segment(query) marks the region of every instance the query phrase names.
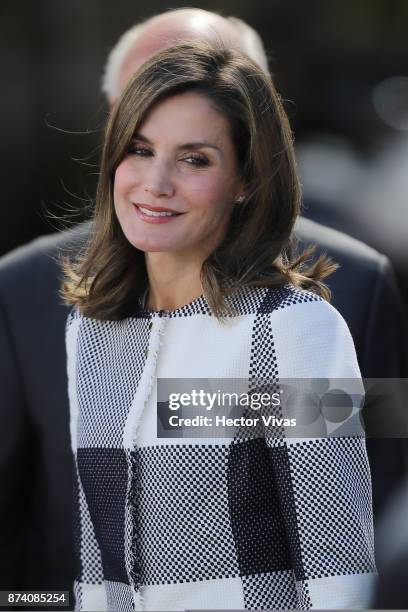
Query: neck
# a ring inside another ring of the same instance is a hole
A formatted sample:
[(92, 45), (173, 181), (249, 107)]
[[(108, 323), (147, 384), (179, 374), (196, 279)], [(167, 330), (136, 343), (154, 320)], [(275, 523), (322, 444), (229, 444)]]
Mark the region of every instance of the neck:
[(182, 306), (190, 302), (201, 295), (203, 291), (200, 275), (202, 263), (201, 261), (187, 261), (173, 253), (146, 253), (146, 263), (149, 285), (148, 297), (146, 306), (150, 309), (157, 310), (173, 310)]

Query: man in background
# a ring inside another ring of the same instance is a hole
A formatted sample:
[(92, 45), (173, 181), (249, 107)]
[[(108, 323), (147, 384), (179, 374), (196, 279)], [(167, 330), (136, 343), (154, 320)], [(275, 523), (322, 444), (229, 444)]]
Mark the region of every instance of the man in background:
[[(0, 468), (2, 493), (0, 505), (0, 589), (70, 589), (75, 571), (71, 527), (71, 474), (72, 464), (69, 434), (69, 412), (66, 389), (64, 330), (68, 310), (58, 297), (60, 275), (57, 260), (59, 251), (76, 250), (91, 230), (88, 222), (68, 231), (39, 239), (3, 257), (0, 264), (0, 376), (3, 385), (0, 409)], [(367, 246), (345, 235), (302, 218), (296, 229), (302, 244), (318, 244), (316, 256), (324, 250), (342, 266), (327, 280), (333, 294), (333, 304), (342, 314), (349, 326), (354, 340), (363, 377), (403, 377), (406, 371), (406, 345), (403, 338), (398, 292), (390, 265), (386, 258)], [(164, 13), (136, 26), (125, 34), (110, 54), (104, 75), (103, 88), (111, 107), (130, 78), (145, 60), (161, 49), (185, 40), (202, 39), (244, 51), (267, 71), (267, 62), (262, 43), (256, 32), (241, 20), (223, 17), (198, 9), (182, 9)], [(368, 440), (368, 447), (374, 485), (374, 503), (377, 513), (404, 472), (402, 446), (391, 440)]]

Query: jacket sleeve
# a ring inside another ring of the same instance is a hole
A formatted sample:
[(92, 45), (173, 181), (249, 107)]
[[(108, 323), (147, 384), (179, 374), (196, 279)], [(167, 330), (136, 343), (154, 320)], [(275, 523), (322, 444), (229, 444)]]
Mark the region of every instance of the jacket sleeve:
[(31, 436), (22, 382), (14, 349), (14, 344), (5, 309), (0, 300), (0, 378), (2, 385), (0, 408), (0, 472), (1, 484), (0, 507), (0, 548), (2, 552), (0, 559), (0, 589), (7, 590), (22, 588), (23, 578), (24, 537), (23, 530), (27, 500), (30, 481), (30, 466), (34, 469), (33, 449), (28, 446), (35, 436)]
[(77, 367), (76, 360), (77, 335), (80, 324), (80, 317), (74, 309), (68, 317), (66, 329), (67, 366), (68, 382), (68, 391), (70, 407), (70, 426), (72, 451), (74, 455), (75, 470), (74, 481), (75, 485), (74, 498), (74, 530), (75, 552), (77, 559), (78, 574), (74, 582), (75, 610), (97, 610), (103, 611), (108, 609), (106, 595), (101, 554), (80, 476), (78, 465), (78, 404), (76, 374)]
[[(285, 433), (284, 437), (267, 436), (290, 552), (298, 600), (298, 609), (366, 608), (370, 601), (376, 572), (374, 556), (371, 481), (364, 436), (358, 413), (363, 388), (353, 342), (346, 324), (339, 313), (325, 301), (311, 301), (274, 312), (272, 335), (280, 384), (292, 385), (307, 384), (315, 396), (319, 396), (320, 413), (318, 417), (302, 419), (308, 424), (309, 432), (304, 426), (293, 435)], [(348, 398), (344, 405), (350, 410), (340, 423), (338, 411), (331, 412), (330, 393), (340, 385)], [(305, 404), (301, 402), (291, 407), (301, 422)], [(283, 401), (282, 410), (288, 409)]]
[[(383, 379), (408, 378), (408, 336), (402, 300), (391, 264), (385, 256), (382, 256), (376, 269), (366, 309), (366, 323), (362, 340), (361, 367), (365, 377)], [(374, 517), (380, 515), (392, 496), (403, 483), (406, 475), (408, 463), (408, 446), (406, 438), (391, 437), (384, 430), (384, 437), (378, 437), (379, 420), (374, 416), (373, 421), (366, 420), (367, 447), (373, 478), (373, 495)], [(406, 413), (406, 401), (398, 401), (387, 402), (387, 421), (394, 427)]]
[(369, 300), (367, 304), (367, 316), (363, 344), (361, 368), (366, 378), (408, 378), (408, 331), (402, 298), (398, 287), (394, 271), (387, 257), (381, 256), (373, 281)]

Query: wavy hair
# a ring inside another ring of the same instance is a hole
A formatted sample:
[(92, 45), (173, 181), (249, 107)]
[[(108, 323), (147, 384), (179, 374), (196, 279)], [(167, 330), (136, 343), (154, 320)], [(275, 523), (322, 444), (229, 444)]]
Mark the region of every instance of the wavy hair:
[(219, 317), (229, 311), (224, 297), (245, 286), (281, 286), (288, 283), (314, 291), (328, 300), (331, 294), (322, 280), (338, 267), (323, 254), (311, 265), (306, 264), (314, 249), (310, 247), (299, 255), (295, 255), (293, 228), (300, 211), (300, 186), (295, 163), (292, 132), (280, 98), (270, 77), (256, 63), (240, 52), (198, 42), (182, 44), (161, 51), (144, 64), (130, 81), (111, 114), (106, 127), (91, 234), (83, 250), (74, 257), (65, 257), (62, 264), (65, 277), (61, 292), (68, 304), (75, 304), (85, 316), (100, 319), (120, 319), (130, 315), (147, 284), (144, 253), (131, 245), (124, 235), (114, 210), (113, 191), (115, 171), (128, 152), (132, 139), (155, 104), (166, 98), (188, 91), (195, 91), (207, 97), (218, 111), (228, 119), (246, 192), (245, 202), (235, 206), (224, 239), (202, 265), (201, 280), (206, 298), (214, 314)]

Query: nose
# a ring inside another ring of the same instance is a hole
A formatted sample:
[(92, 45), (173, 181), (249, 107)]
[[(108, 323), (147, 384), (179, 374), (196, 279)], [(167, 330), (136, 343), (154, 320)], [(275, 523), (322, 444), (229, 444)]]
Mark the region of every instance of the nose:
[(174, 193), (174, 188), (170, 169), (167, 164), (158, 162), (152, 164), (145, 183), (144, 191), (149, 193), (155, 197), (171, 197)]

